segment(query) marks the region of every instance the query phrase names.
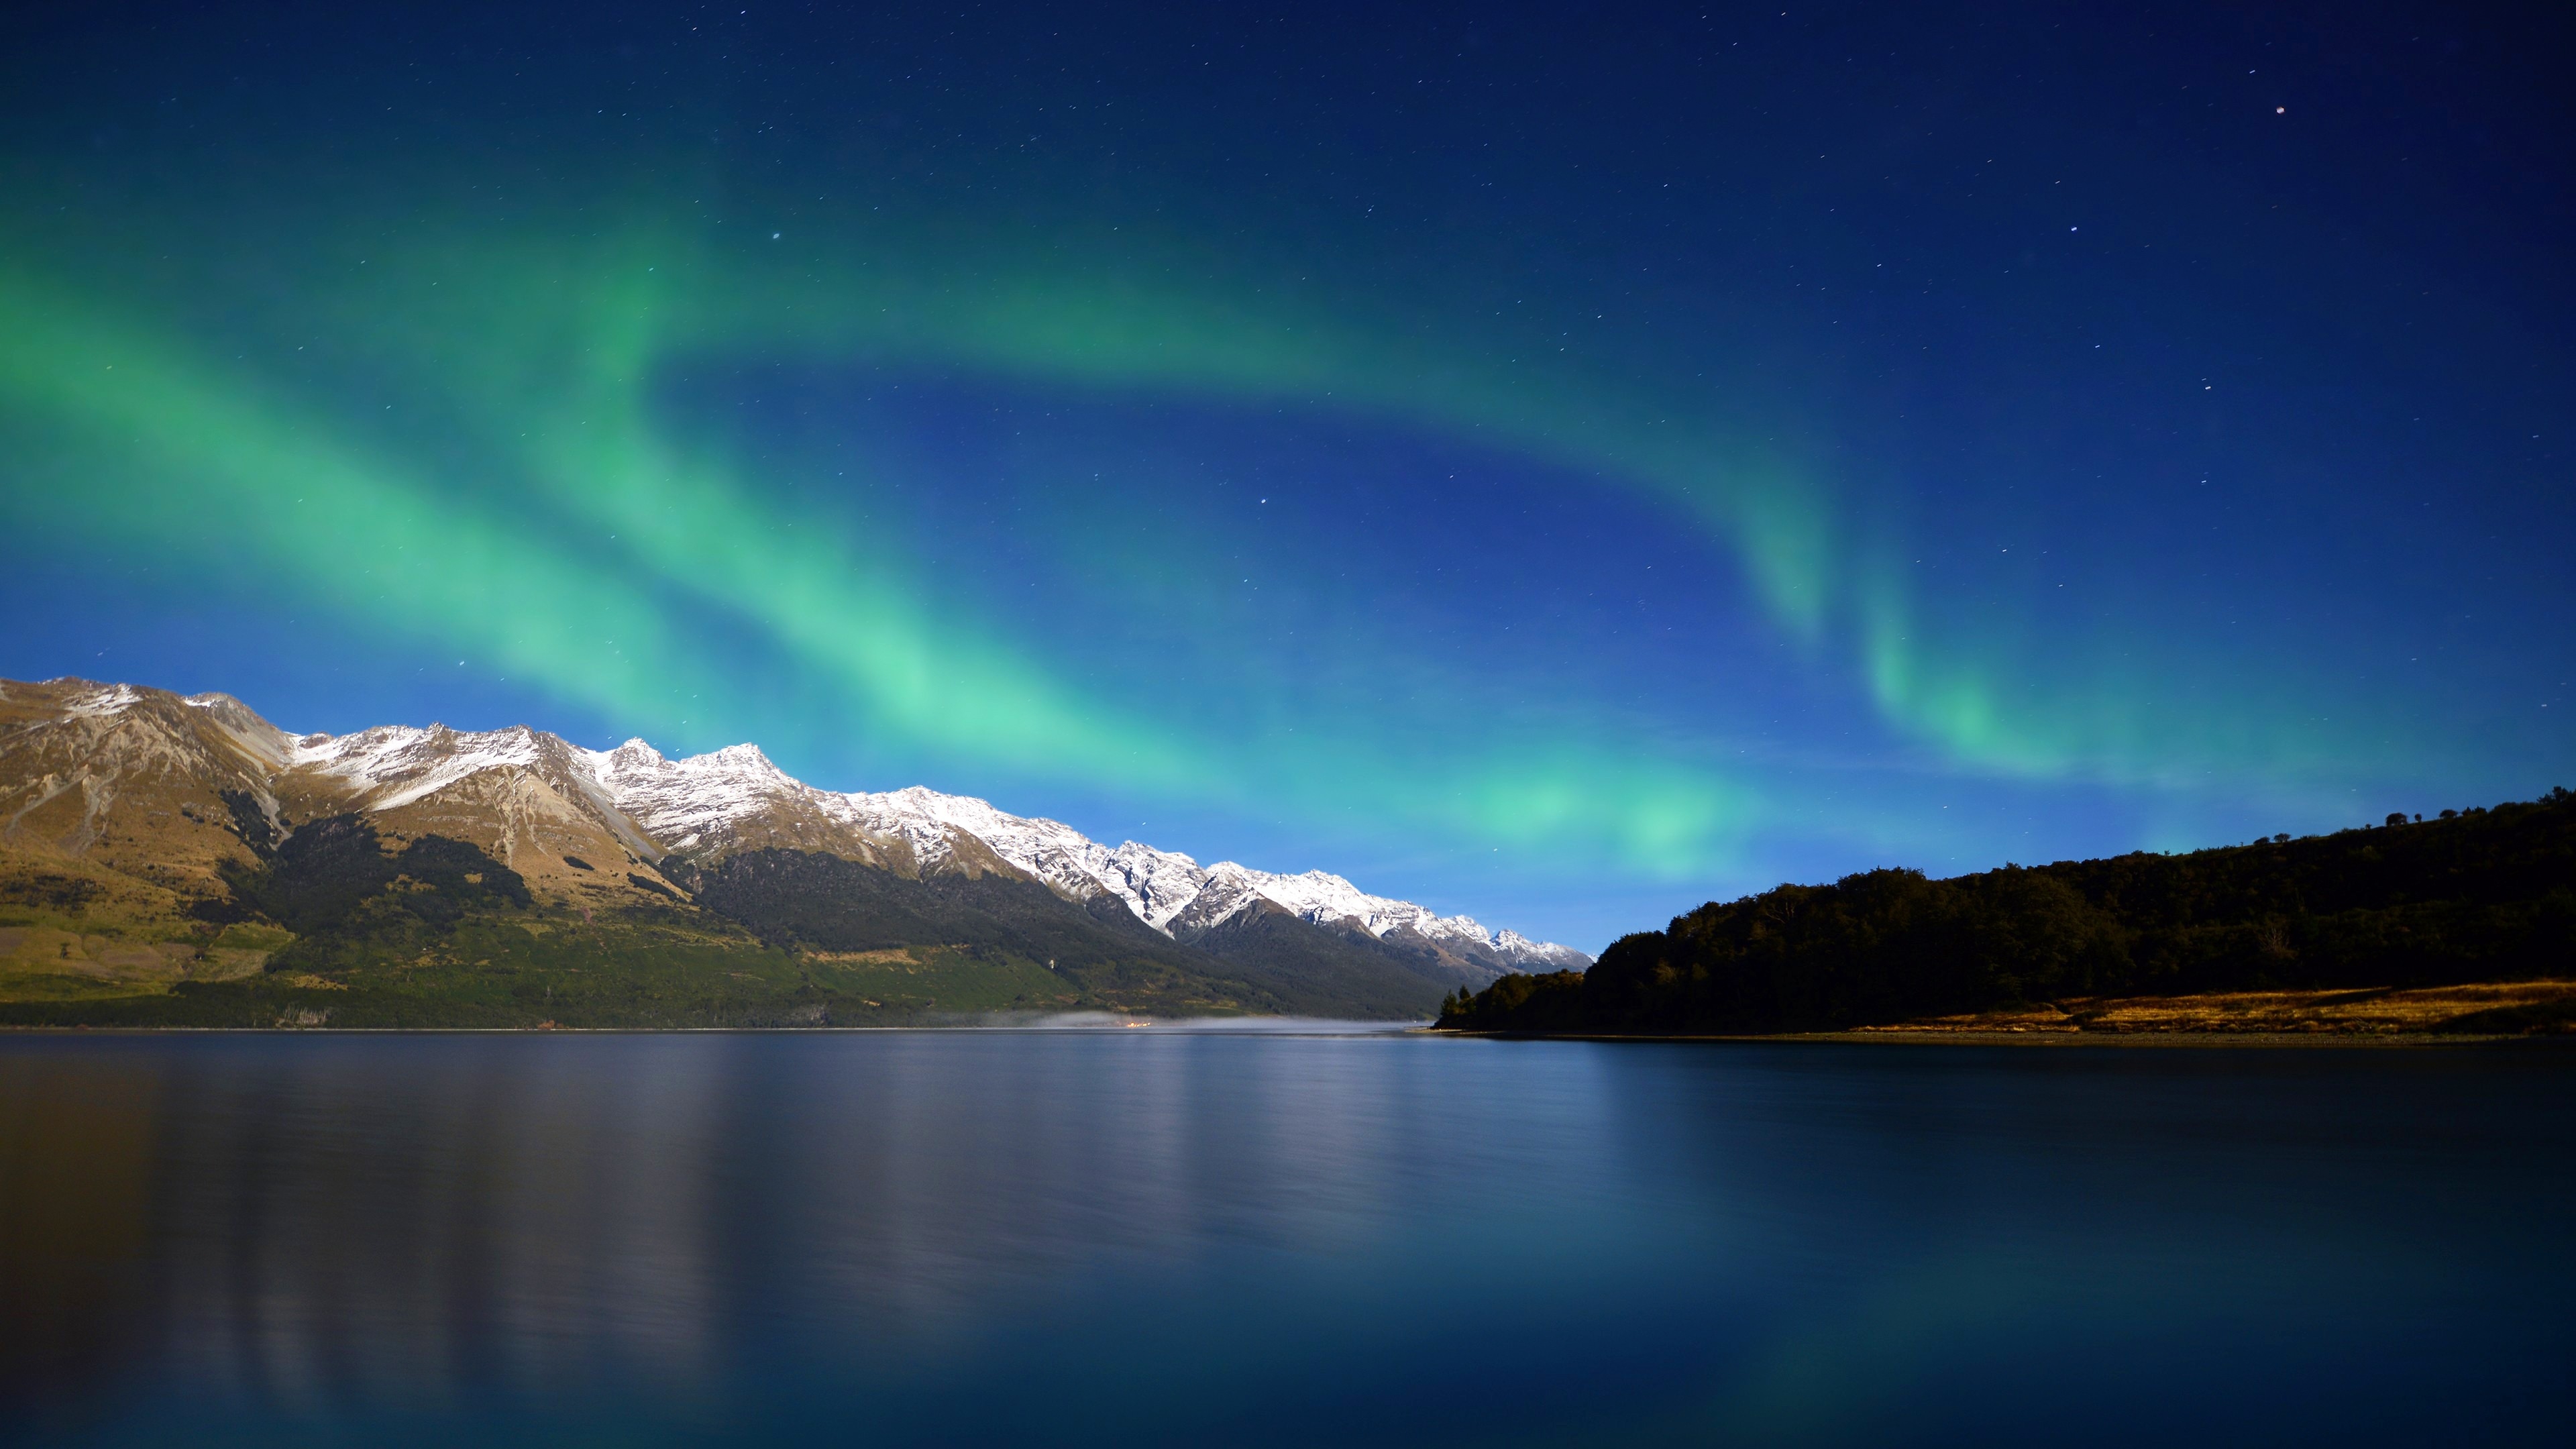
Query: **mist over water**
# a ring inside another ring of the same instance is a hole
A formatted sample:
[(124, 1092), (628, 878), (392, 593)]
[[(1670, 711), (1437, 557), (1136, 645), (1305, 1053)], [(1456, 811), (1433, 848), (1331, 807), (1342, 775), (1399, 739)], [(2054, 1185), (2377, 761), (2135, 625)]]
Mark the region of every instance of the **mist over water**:
[(1311, 1027), (1279, 1032), (1101, 1031), (592, 1036), (12, 1038), (0, 1052), (0, 1440), (65, 1443), (712, 1443), (1911, 1442), (2528, 1440), (2560, 1415), (2576, 1341), (2564, 1308), (2576, 1271), (2562, 1216), (2576, 1172), (2576, 1064), (2564, 1052), (2017, 1050), (1477, 1042)]

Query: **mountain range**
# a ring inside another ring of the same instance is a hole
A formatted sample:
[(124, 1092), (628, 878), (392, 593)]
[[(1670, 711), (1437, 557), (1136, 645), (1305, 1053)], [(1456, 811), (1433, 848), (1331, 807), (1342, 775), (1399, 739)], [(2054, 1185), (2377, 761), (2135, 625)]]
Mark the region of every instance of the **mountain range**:
[(394, 725), (343, 735), (289, 734), (232, 697), (63, 679), (0, 683), (0, 1021), (330, 1021), (336, 1024), (741, 1024), (899, 1021), (996, 1012), (1294, 1013), (1386, 1018), (1429, 1016), (1454, 988), (1477, 989), (1510, 972), (1583, 969), (1583, 953), (1378, 895), (1321, 870), (1285, 876), (1127, 842), (1108, 847), (1065, 825), (918, 787), (874, 794), (825, 792), (789, 777), (750, 744), (672, 760), (639, 739), (599, 752), (527, 727), (481, 732)]

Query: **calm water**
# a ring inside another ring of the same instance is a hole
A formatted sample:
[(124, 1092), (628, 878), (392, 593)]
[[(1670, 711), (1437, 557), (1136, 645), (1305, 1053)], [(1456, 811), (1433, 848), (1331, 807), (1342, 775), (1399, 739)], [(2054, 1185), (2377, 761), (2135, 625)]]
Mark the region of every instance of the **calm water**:
[(2576, 1345), (2576, 1052), (2407, 1053), (1494, 1043), (1379, 1035), (1060, 1032), (528, 1037), (0, 1038), (0, 1438), (57, 1443), (1419, 1443), (2564, 1442)]

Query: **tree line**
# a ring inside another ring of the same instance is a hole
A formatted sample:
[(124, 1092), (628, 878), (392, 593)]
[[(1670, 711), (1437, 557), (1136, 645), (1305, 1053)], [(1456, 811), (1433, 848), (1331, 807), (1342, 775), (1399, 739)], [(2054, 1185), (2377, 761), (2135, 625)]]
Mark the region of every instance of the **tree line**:
[(2424, 986), (2556, 976), (2576, 970), (2576, 797), (2562, 788), (2537, 801), (2447, 812), (2431, 822), (2392, 815), (2385, 825), (2173, 855), (2151, 853), (1996, 870), (1936, 881), (1913, 869), (1872, 869), (1823, 886), (1786, 885), (1732, 902), (1713, 903), (1611, 945), (1588, 972), (1506, 976), (1477, 994), (1454, 993), (1438, 1022), (1445, 1029), (1556, 1033), (1722, 1034), (1828, 1030), (2022, 1006), (2068, 997), (2357, 986)]

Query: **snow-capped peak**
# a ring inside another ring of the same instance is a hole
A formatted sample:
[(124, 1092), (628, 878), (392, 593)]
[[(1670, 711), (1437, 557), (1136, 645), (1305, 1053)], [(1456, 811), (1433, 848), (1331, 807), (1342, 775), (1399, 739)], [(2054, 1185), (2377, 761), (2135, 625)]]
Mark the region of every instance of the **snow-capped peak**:
[(488, 732), (458, 732), (436, 723), (425, 729), (411, 726), (380, 726), (344, 736), (308, 736), (291, 744), (287, 763), (339, 778), (365, 797), (370, 809), (395, 810), (487, 769), (509, 767), (535, 768), (541, 761), (545, 741), (553, 739), (523, 725)]
[(100, 717), (119, 714), (143, 701), (144, 695), (133, 686), (123, 683), (98, 687), (73, 697), (64, 707), (64, 713), (75, 716)]
[[(1379, 939), (1406, 932), (1440, 944), (1481, 948), (1513, 959), (1513, 951), (1468, 915), (1442, 917), (1417, 904), (1369, 895), (1345, 878), (1318, 870), (1291, 876), (1267, 874), (1226, 861), (1211, 871), (1237, 874), (1252, 891), (1314, 924), (1356, 927)], [(1513, 934), (1522, 951), (1536, 946)]]
[(949, 795), (916, 786), (885, 793), (824, 794), (820, 797), (826, 812), (872, 834), (904, 840), (922, 870), (934, 871), (955, 858), (961, 834), (981, 843), (1000, 859), (1066, 895), (1086, 898), (1112, 888), (1134, 908), (1140, 904), (1133, 896), (1110, 887), (1101, 872), (1108, 852), (1071, 827), (1053, 820), (1015, 817), (976, 797)]
[(664, 756), (641, 737), (633, 737), (599, 758), (627, 768), (646, 768), (666, 763)]
[(1164, 851), (1130, 840), (1107, 852), (1100, 859), (1096, 877), (1152, 927), (1169, 935), (1171, 922), (1192, 904), (1204, 887), (1210, 874), (1188, 855)]
[(1498, 952), (1518, 964), (1526, 966), (1542, 964), (1558, 969), (1582, 970), (1590, 967), (1591, 958), (1576, 950), (1558, 944), (1536, 942), (1508, 928), (1496, 933), (1495, 944)]
[(1257, 898), (1271, 902), (1310, 923), (1490, 958), (1515, 967), (1524, 961), (1589, 963), (1579, 951), (1490, 931), (1466, 915), (1442, 917), (1417, 904), (1370, 895), (1342, 877), (1321, 871), (1279, 876), (1227, 861), (1203, 868), (1192, 857), (1131, 840), (1109, 848), (1060, 821), (1011, 815), (983, 799), (915, 786), (881, 793), (820, 791), (786, 776), (753, 745), (668, 761), (639, 739), (606, 752), (586, 752), (591, 767), (616, 807), (673, 850), (701, 851), (752, 838), (757, 819), (786, 813), (827, 822), (874, 847), (901, 843), (920, 872), (937, 873), (959, 861), (961, 849), (980, 860), (985, 852), (1070, 898), (1113, 895), (1158, 933), (1206, 930), (1233, 918)]
[[(1471, 958), (1494, 970), (1528, 963), (1589, 964), (1581, 952), (1489, 930), (1466, 915), (1443, 917), (1418, 904), (1371, 895), (1341, 876), (1318, 870), (1291, 875), (1268, 873), (1229, 860), (1202, 868), (1193, 857), (1131, 840), (1110, 848), (1055, 820), (1014, 816), (984, 800), (915, 786), (881, 793), (825, 793), (791, 778), (752, 743), (674, 760), (637, 737), (604, 751), (582, 749), (523, 725), (481, 733), (432, 726), (380, 726), (348, 735), (262, 736), (255, 742), (279, 764), (337, 778), (370, 809), (392, 811), (495, 767), (535, 770), (572, 798), (589, 800), (611, 830), (648, 858), (663, 851), (699, 854), (760, 846), (836, 850), (888, 865), (908, 864), (923, 874), (990, 869), (994, 859), (1075, 900), (1115, 895), (1144, 923), (1168, 937), (1214, 929), (1263, 900), (1312, 924)], [(145, 695), (120, 685), (91, 688), (70, 701), (72, 713), (119, 714)], [(203, 695), (186, 702), (228, 720), (234, 713), (274, 731), (228, 696)]]
[(685, 850), (718, 844), (732, 837), (735, 828), (752, 819), (806, 803), (818, 793), (782, 773), (756, 745), (746, 743), (676, 760), (670, 760), (638, 737), (607, 751), (579, 752), (612, 805), (669, 848)]
[(1582, 953), (1511, 934), (1507, 943), (1467, 916), (1441, 917), (1417, 904), (1369, 895), (1343, 877), (1321, 871), (1279, 876), (1227, 861), (1202, 869), (1192, 857), (1130, 840), (1109, 849), (1059, 821), (1013, 816), (978, 798), (948, 795), (917, 786), (878, 794), (820, 795), (825, 809), (872, 833), (906, 840), (924, 870), (937, 869), (955, 850), (953, 831), (972, 836), (1005, 862), (1066, 894), (1084, 898), (1104, 892), (1118, 897), (1145, 923), (1168, 936), (1183, 919), (1194, 931), (1222, 924), (1261, 897), (1314, 924), (1363, 930), (1379, 940), (1406, 933), (1440, 947), (1475, 950), (1517, 965), (1523, 958), (1589, 963)]

